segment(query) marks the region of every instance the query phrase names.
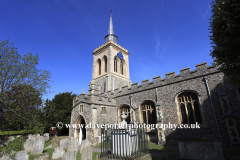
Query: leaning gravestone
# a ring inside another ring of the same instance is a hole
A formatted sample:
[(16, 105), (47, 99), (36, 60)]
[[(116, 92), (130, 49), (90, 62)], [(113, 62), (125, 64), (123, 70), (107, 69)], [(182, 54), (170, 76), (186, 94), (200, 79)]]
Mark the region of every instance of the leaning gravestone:
[(45, 155), (38, 156), (33, 159), (35, 160), (49, 160), (49, 155), (47, 154), (43, 154)]
[(73, 137), (71, 137), (70, 141), (67, 143), (69, 143), (68, 146), (68, 151), (76, 151), (77, 153), (78, 149), (78, 144), (77, 140)]
[(52, 147), (60, 147), (60, 138), (58, 136), (54, 136), (52, 140)]
[(31, 154), (41, 154), (43, 151), (44, 146), (45, 142), (45, 138), (42, 136), (35, 138), (34, 141), (33, 150), (32, 148)]
[(13, 158), (11, 157), (12, 156), (6, 153), (0, 153), (0, 160), (13, 160)]
[(44, 133), (44, 135), (42, 136), (44, 136), (46, 141), (49, 140), (49, 133)]
[(25, 143), (24, 144), (24, 148), (27, 152), (31, 152), (33, 148), (34, 143), (34, 139), (27, 139)]
[(76, 153), (78, 153), (74, 151), (70, 151), (66, 153), (65, 153), (62, 158), (62, 160), (76, 160)]
[(54, 159), (63, 158), (61, 157), (65, 154), (65, 150), (64, 152), (63, 147), (56, 147), (55, 150), (52, 155), (52, 159)]
[(81, 159), (84, 160), (92, 160), (92, 145), (91, 147), (92, 143), (87, 139), (85, 139), (84, 141), (83, 139), (80, 149)]
[(16, 153), (16, 155), (15, 160), (28, 160), (29, 159), (29, 155), (28, 155), (26, 150), (22, 151), (20, 151)]

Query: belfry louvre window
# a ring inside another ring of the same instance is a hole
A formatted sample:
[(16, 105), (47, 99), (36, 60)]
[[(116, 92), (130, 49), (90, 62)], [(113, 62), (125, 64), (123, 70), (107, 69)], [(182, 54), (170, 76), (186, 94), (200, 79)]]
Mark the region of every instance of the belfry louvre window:
[(142, 103), (140, 107), (142, 115), (141, 118), (141, 123), (150, 124), (156, 124), (156, 111), (155, 104), (153, 102), (149, 101), (144, 101), (146, 102)]
[(99, 58), (98, 62), (99, 66), (99, 75), (101, 75), (101, 60)]
[(81, 103), (79, 106), (79, 112), (80, 114), (83, 113), (83, 105)]
[(121, 60), (120, 67), (121, 73), (123, 76), (123, 60)]
[(105, 68), (105, 73), (107, 73), (107, 58), (108, 57), (104, 56)]
[(199, 103), (197, 94), (196, 94), (192, 92), (183, 92), (185, 93), (181, 93), (177, 98), (177, 101), (181, 115), (181, 123), (184, 124), (193, 124), (197, 122), (200, 123), (202, 123), (202, 119), (201, 116)]
[(114, 60), (114, 72), (117, 72), (117, 57), (115, 57)]
[(101, 115), (106, 115), (107, 113), (107, 107), (101, 107)]

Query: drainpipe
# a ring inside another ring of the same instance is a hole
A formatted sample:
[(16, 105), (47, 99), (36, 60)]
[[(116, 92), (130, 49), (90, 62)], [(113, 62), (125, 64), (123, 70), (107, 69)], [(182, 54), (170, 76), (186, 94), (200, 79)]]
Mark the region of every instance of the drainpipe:
[(217, 121), (214, 108), (213, 105), (212, 99), (211, 96), (208, 85), (207, 81), (207, 77), (206, 76), (202, 78), (204, 79), (206, 86), (207, 90), (210, 100), (213, 112), (216, 124), (218, 132), (219, 135), (220, 133)]

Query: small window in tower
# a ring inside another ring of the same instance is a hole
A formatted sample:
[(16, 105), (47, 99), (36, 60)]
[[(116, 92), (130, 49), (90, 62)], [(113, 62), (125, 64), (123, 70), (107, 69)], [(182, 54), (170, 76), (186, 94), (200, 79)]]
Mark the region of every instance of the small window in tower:
[(123, 59), (122, 58), (120, 65), (121, 73), (123, 76)]
[(100, 59), (98, 60), (99, 66), (99, 75), (101, 75), (101, 60)]
[(106, 116), (107, 112), (107, 107), (103, 106), (101, 108), (101, 114), (102, 116)]
[(106, 82), (104, 82), (104, 92), (106, 92)]
[(117, 55), (114, 59), (114, 72), (117, 72)]
[(107, 58), (108, 57), (104, 56), (105, 68), (105, 73), (107, 73)]
[(82, 114), (83, 112), (83, 104), (80, 104), (79, 107), (79, 114)]

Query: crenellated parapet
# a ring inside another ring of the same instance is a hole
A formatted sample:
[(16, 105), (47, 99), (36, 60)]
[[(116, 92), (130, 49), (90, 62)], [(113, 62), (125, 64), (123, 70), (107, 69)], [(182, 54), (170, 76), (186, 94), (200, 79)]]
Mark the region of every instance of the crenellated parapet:
[(120, 88), (117, 88), (113, 91), (111, 91), (107, 92), (107, 95), (113, 97), (115, 97), (127, 94), (131, 94), (131, 93), (149, 89), (159, 87), (157, 86), (167, 85), (173, 83), (175, 83), (199, 77), (215, 73), (220, 71), (216, 65), (214, 65), (208, 66), (206, 62), (195, 65), (197, 66), (196, 67), (196, 70), (191, 71), (189, 67), (180, 70), (180, 74), (178, 75), (177, 76), (175, 72), (172, 72), (165, 74), (165, 78), (163, 79), (159, 76), (153, 77), (152, 82), (149, 81), (149, 79), (145, 80), (142, 81), (140, 86), (138, 82), (136, 83), (131, 84), (131, 86), (124, 86)]

